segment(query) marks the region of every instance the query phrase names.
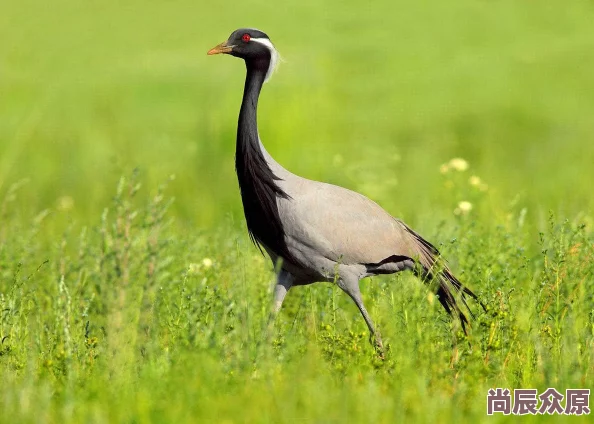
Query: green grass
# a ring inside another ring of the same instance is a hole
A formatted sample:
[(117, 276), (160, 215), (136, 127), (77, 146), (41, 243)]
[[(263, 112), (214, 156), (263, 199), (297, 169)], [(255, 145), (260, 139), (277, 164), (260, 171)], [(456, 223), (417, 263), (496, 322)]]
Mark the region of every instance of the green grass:
[[(375, 2), (299, 1), (281, 5), (260, 1), (209, 5), (188, 1), (83, 2), (26, 0), (0, 6), (0, 422), (398, 422), (498, 421), (503, 417), (486, 417), (486, 396), (488, 388), (594, 388), (594, 223), (592, 185), (594, 178), (594, 5), (590, 1), (532, 3), (515, 1)], [(455, 272), (487, 303), (488, 313), (479, 312), (468, 339), (454, 326), (427, 289), (409, 274), (370, 279), (361, 283), (365, 302), (380, 328), (388, 350), (384, 362), (375, 356), (363, 321), (350, 299), (330, 283), (292, 289), (274, 326), (267, 328), (272, 269), (247, 238), (233, 164), (235, 126), (244, 76), (244, 64), (231, 57), (206, 57), (206, 51), (243, 25), (266, 30), (286, 60), (263, 91), (260, 109), (260, 134), (270, 153), (292, 172), (364, 192), (440, 247)], [(440, 173), (440, 166), (457, 156), (471, 164), (467, 171)], [(473, 203), (469, 214), (454, 214), (461, 200)], [(476, 175), (488, 186), (482, 190), (469, 183)]]

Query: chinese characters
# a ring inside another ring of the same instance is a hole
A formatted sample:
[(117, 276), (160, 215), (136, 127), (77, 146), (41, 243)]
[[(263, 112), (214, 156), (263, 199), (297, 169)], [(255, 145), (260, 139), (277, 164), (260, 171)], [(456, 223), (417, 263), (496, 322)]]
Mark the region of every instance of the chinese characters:
[[(549, 388), (539, 395), (536, 389), (517, 389), (513, 390), (513, 408), (512, 405), (512, 395), (509, 389), (496, 388), (488, 390), (487, 401), (487, 414), (492, 415), (496, 413), (501, 413), (505, 415), (550, 414), (585, 415), (590, 414), (589, 401), (590, 389), (566, 389), (565, 396), (553, 388)], [(565, 397), (565, 406), (562, 406), (562, 402)]]

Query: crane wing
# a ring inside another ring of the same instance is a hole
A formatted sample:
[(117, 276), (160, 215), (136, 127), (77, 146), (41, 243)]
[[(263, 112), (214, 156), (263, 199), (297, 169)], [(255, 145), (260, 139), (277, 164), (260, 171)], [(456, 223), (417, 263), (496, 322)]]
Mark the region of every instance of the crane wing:
[(376, 203), (359, 193), (334, 185), (299, 178), (286, 189), (292, 198), (287, 200), (279, 200), (279, 209), (285, 232), (291, 244), (304, 245), (331, 260), (345, 264), (365, 264), (378, 263), (392, 256), (403, 256), (411, 258), (422, 256), (415, 234), (403, 223), (393, 217)]

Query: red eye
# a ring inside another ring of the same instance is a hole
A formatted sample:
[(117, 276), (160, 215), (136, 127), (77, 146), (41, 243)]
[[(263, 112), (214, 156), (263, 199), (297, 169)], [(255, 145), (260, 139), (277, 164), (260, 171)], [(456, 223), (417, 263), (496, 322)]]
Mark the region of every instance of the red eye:
[(247, 33), (242, 36), (242, 41), (247, 43), (248, 42), (249, 42), (251, 38), (249, 34), (248, 35)]

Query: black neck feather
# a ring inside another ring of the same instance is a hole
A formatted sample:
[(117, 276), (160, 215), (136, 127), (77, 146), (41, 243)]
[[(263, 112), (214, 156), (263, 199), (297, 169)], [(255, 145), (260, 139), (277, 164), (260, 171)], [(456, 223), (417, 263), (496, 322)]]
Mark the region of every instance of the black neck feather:
[(289, 199), (289, 195), (280, 188), (277, 183), (279, 179), (270, 168), (265, 158), (260, 146), (257, 124), (257, 107), (260, 91), (263, 84), (270, 60), (255, 62), (246, 62), (247, 72), (242, 103), (239, 115), (236, 148), (236, 168), (247, 225), (251, 240), (261, 249), (263, 245), (285, 261), (295, 262), (288, 251), (285, 240), (285, 232), (282, 225), (277, 204), (277, 198)]

